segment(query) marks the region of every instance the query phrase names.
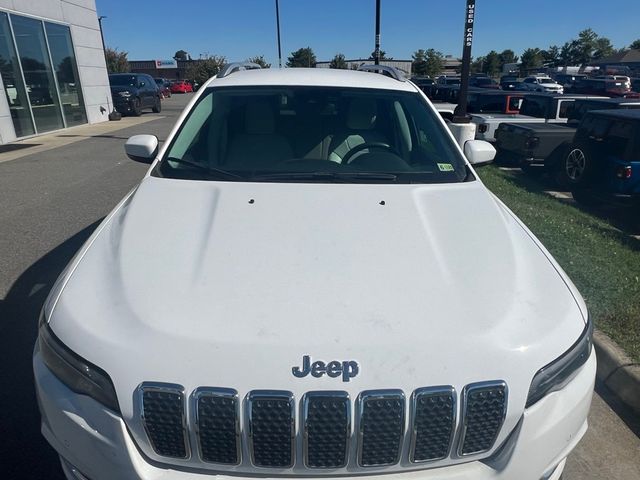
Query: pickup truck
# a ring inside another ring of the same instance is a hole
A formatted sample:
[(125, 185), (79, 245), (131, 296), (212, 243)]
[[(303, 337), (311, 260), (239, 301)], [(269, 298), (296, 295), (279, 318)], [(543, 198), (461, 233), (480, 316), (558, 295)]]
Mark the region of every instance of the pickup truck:
[(577, 127), (588, 112), (599, 110), (630, 109), (640, 109), (640, 101), (628, 99), (590, 99), (576, 99), (569, 113), (568, 123), (564, 124), (528, 124), (502, 123), (496, 133), (496, 141), (497, 157), (499, 161), (519, 164), (524, 171), (531, 172), (539, 171), (540, 166), (546, 167), (553, 175), (559, 183), (564, 185), (572, 183), (568, 176), (566, 167), (567, 157), (567, 149), (573, 140)]
[(574, 198), (579, 202), (591, 205), (603, 201), (613, 201), (619, 203), (630, 203), (640, 207), (640, 110), (603, 110), (588, 113), (579, 126), (567, 151), (565, 166)]
[[(522, 92), (482, 90), (473, 88), (469, 90), (467, 110), (469, 113), (488, 114), (518, 114), (526, 93)], [(459, 93), (459, 88), (453, 87), (448, 90), (449, 94), (447, 98), (452, 101), (434, 101), (433, 105), (441, 116), (446, 120), (452, 120), (457, 104)]]
[(570, 112), (570, 107), (576, 99), (587, 98), (585, 95), (572, 95), (550, 94), (540, 93), (542, 94), (529, 94), (525, 96), (521, 106), (519, 114), (471, 114), (472, 122), (477, 123), (476, 139), (495, 142), (495, 133), (499, 125), (504, 122), (515, 123), (566, 123)]

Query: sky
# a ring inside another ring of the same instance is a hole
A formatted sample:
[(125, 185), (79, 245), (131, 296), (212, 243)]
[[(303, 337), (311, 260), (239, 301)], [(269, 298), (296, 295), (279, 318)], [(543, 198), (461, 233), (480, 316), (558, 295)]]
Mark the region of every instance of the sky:
[[(128, 52), (129, 60), (170, 59), (180, 49), (187, 51), (194, 59), (204, 55), (223, 55), (230, 61), (240, 61), (256, 55), (264, 55), (267, 61), (277, 65), (277, 44), (274, 0), (96, 0), (99, 15), (104, 15), (103, 28), (106, 46)], [(477, 0), (474, 40), (472, 55), (476, 57), (493, 50), (513, 49), (518, 56), (528, 47), (546, 48), (554, 44), (560, 46), (588, 27), (611, 40), (616, 48), (624, 47), (640, 37), (640, 0), (617, 0), (611, 4), (597, 0)], [(283, 64), (292, 51), (309, 46), (314, 50), (318, 61), (329, 60), (337, 53), (342, 53), (349, 59), (368, 57), (374, 48), (375, 0), (279, 0)], [(445, 54), (461, 56), (466, 0), (381, 0), (381, 49), (395, 59), (410, 59), (414, 50), (433, 48)]]

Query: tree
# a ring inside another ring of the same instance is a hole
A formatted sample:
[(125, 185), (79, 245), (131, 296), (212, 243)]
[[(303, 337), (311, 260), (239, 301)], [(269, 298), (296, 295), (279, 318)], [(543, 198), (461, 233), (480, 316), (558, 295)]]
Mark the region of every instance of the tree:
[(636, 39), (629, 47), (629, 49), (635, 49), (640, 50), (640, 39)]
[(330, 63), (330, 68), (333, 69), (348, 69), (348, 65), (345, 58), (344, 54), (340, 53), (339, 53), (334, 56)]
[(214, 55), (205, 59), (197, 60), (191, 63), (185, 75), (186, 79), (196, 82), (202, 85), (206, 81), (217, 74), (227, 62), (225, 56), (218, 56)]
[[(387, 51), (381, 50), (380, 51), (380, 60), (393, 60), (393, 57), (387, 57), (386, 52)], [(375, 60), (375, 49), (371, 54), (369, 58), (369, 60)]]
[(305, 48), (301, 48), (291, 53), (291, 56), (289, 56), (286, 66), (292, 68), (311, 67), (315, 67), (317, 62), (316, 57), (313, 51), (309, 46)]
[(518, 61), (518, 56), (516, 56), (514, 51), (510, 49), (506, 49), (499, 54), (500, 64), (501, 70), (506, 64), (510, 64), (517, 63)]
[(118, 51), (117, 47), (113, 49), (107, 47), (105, 50), (105, 56), (107, 65), (107, 69), (109, 73), (126, 73), (130, 71), (130, 68), (127, 56), (129, 54), (126, 52)]
[(427, 68), (426, 55), (426, 51), (423, 49), (419, 49), (413, 53), (412, 58), (412, 74), (419, 76), (425, 76)]
[(549, 67), (558, 67), (561, 63), (560, 49), (557, 45), (553, 45), (548, 48), (540, 52), (544, 64)]
[(181, 49), (181, 50), (176, 51), (173, 58), (176, 60), (187, 60), (188, 56), (188, 53), (185, 51)]
[(496, 51), (492, 50), (485, 56), (483, 66), (483, 72), (492, 77), (496, 76), (500, 73), (501, 69), (500, 55)]
[(523, 53), (521, 57), (521, 75), (525, 76), (532, 70), (534, 70), (542, 66), (543, 59), (541, 54), (541, 50), (537, 48), (527, 48)]
[(479, 56), (481, 57), (477, 57), (474, 61), (473, 59), (470, 66), (470, 73), (482, 73), (484, 68), (485, 57), (483, 56)]
[(591, 29), (586, 29), (578, 33), (578, 38), (565, 43), (561, 49), (560, 56), (562, 63), (569, 65), (585, 65), (596, 59), (611, 55), (614, 51), (613, 47), (609, 39), (605, 37), (600, 37)]
[(263, 55), (259, 55), (259, 56), (250, 57), (247, 61), (253, 63), (255, 63), (261, 66), (261, 68), (266, 69), (271, 68), (271, 63), (268, 63), (265, 59)]
[(444, 57), (442, 53), (431, 48), (426, 51), (425, 60), (426, 61), (425, 74), (433, 78), (440, 74), (444, 68)]

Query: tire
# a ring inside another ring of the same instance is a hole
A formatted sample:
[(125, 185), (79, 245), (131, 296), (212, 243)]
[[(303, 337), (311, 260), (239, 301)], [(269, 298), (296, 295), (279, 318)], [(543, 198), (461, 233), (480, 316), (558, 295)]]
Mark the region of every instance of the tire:
[(162, 108), (161, 103), (161, 99), (158, 97), (156, 97), (156, 102), (154, 106), (152, 108), (153, 113), (160, 113)]
[(135, 98), (131, 109), (132, 115), (138, 117), (141, 115), (142, 111), (141, 106), (141, 102), (139, 98)]
[(592, 171), (594, 167), (593, 162), (587, 150), (584, 146), (578, 144), (570, 146), (563, 157), (558, 163), (556, 169), (556, 180), (561, 186), (582, 187), (588, 184), (590, 180)]

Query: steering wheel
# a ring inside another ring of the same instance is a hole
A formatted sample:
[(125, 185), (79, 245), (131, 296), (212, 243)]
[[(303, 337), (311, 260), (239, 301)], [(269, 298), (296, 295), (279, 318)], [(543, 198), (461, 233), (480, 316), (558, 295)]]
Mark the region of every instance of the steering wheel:
[(348, 151), (342, 159), (341, 164), (348, 164), (355, 155), (360, 152), (367, 149), (375, 149), (384, 150), (394, 154), (399, 157), (402, 155), (393, 147), (386, 143), (382, 142), (366, 142), (355, 147)]

